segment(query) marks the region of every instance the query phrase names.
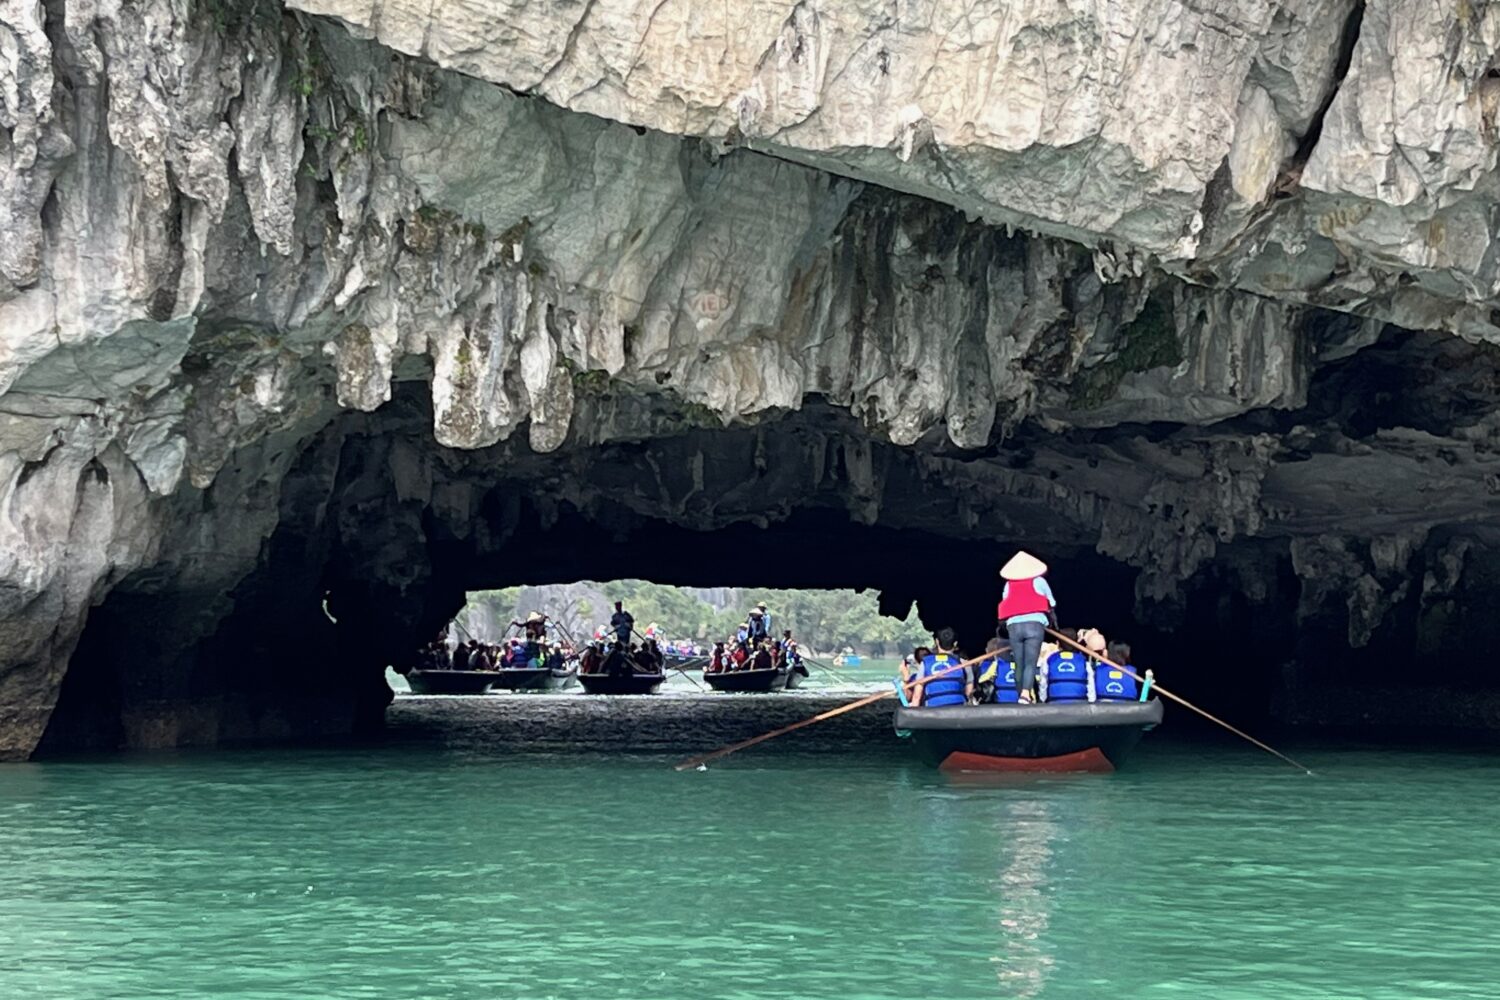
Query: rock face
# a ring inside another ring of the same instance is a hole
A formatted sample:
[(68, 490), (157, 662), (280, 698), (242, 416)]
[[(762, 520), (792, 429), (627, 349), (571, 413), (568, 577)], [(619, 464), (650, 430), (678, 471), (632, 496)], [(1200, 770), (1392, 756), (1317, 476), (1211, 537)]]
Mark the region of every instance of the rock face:
[[(1500, 475), (1496, 443), (1495, 62), (1500, 11), (1475, 1), (1441, 13), (1409, 0), (1011, 2), (987, 15), (957, 3), (778, 2), (432, 5), (157, 1), (35, 4), (0, 2), (0, 754), (23, 757), (39, 745), (164, 745), (291, 737), (372, 725), (388, 696), (380, 673), (479, 586), (624, 572), (686, 582), (864, 585), (982, 633), (995, 557), (1021, 540), (1076, 570), (1074, 590), (1159, 629), (1255, 628), (1253, 704), (1310, 690), (1278, 673), (1285, 661), (1341, 664), (1317, 675), (1342, 683), (1371, 643), (1397, 660), (1450, 649), (1456, 627), (1485, 629)], [(742, 551), (772, 543), (806, 546), (820, 565), (726, 580), (703, 531)], [(937, 551), (951, 565), (943, 583), (911, 568)]]

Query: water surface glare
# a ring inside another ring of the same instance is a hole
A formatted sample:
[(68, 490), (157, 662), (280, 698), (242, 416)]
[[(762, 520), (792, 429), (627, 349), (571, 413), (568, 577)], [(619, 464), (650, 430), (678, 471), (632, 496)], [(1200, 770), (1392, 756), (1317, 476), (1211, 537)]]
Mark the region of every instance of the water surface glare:
[(1500, 758), (1489, 754), (1296, 748), (1319, 775), (1309, 778), (1252, 751), (1151, 739), (1120, 775), (978, 783), (950, 780), (907, 759), (900, 746), (760, 748), (701, 772), (674, 773), (669, 763), (703, 745), (683, 733), (677, 751), (529, 750), (501, 741), (438, 738), (444, 705), (434, 704), (393, 744), (367, 749), (145, 755), (0, 767), (0, 996), (14, 998), (218, 997), (239, 1000), (316, 997), (702, 1000), (706, 998), (1318, 998), (1493, 998), (1500, 994), (1500, 906), (1493, 860)]

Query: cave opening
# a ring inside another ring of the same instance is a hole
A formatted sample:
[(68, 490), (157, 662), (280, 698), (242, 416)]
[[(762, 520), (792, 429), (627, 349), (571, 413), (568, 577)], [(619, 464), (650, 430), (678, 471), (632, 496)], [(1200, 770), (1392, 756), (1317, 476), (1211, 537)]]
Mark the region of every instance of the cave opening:
[[(1020, 544), (1048, 555), (1065, 625), (1097, 627), (1133, 645), (1137, 664), (1155, 668), (1163, 681), (1239, 722), (1263, 719), (1270, 703), (1276, 654), (1240, 649), (1202, 656), (1203, 642), (1226, 621), (1266, 637), (1278, 636), (1265, 607), (1235, 594), (1231, 580), (1185, 599), (1183, 627), (1139, 621), (1134, 609), (1138, 569), (1094, 552), (1070, 525), (1034, 497), (989, 498), (971, 484), (961, 489), (924, 455), (880, 444), (829, 413), (812, 409), (755, 429), (689, 429), (646, 445), (626, 441), (558, 454), (538, 453), (512, 442), (473, 452), (434, 446), (423, 408), (406, 397), (374, 415), (342, 417), (306, 444), (279, 488), (280, 518), (258, 543), (255, 569), (223, 591), (163, 586), (163, 575), (142, 574), (122, 582), (91, 614), (41, 745), (42, 753), (89, 747), (144, 747), (288, 740), (378, 729), (392, 695), (385, 673), (459, 615), (471, 592), (589, 580), (643, 579), (675, 587), (863, 591), (883, 615), (956, 631), (963, 648), (978, 651), (994, 632), (1000, 565)], [(202, 494), (201, 505), (228, 504), (216, 484)]]

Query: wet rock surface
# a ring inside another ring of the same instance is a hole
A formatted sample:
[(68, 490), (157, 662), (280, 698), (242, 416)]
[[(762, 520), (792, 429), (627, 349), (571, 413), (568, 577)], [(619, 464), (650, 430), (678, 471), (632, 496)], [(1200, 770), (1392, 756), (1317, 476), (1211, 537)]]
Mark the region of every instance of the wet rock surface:
[[(600, 754), (643, 753), (694, 756), (786, 726), (859, 697), (859, 692), (817, 693), (802, 691), (770, 696), (723, 696), (680, 692), (641, 697), (611, 697), (574, 694), (510, 696), (438, 697), (398, 695), (387, 714), (389, 737), (398, 743), (435, 744), (455, 750), (482, 748), (492, 751), (533, 754)], [(763, 753), (812, 752), (857, 748), (873, 755), (897, 755), (907, 748), (892, 730), (892, 701), (877, 703), (797, 731), (710, 766), (754, 766), (757, 748)]]
[(1332, 684), (1356, 683), (1371, 654), (1402, 663), (1490, 640), (1497, 502), (1494, 201), (1495, 7), (1478, 2), (1439, 12), (1408, 0), (1010, 5), (985, 19), (958, 5), (758, 3), (720, 8), (618, 2), (505, 8), (253, 2), (200, 6), (165, 0), (86, 4), (0, 7), (0, 379), (0, 755), (20, 757), (48, 743), (153, 746), (288, 738), (378, 725), (389, 695), (379, 672), (457, 608), (464, 587), (617, 573), (716, 584), (736, 551), (788, 552), (730, 582), (880, 587), (887, 605), (986, 633), (995, 558), (1023, 542), (1068, 568), (1091, 616), (1178, 643), (1254, 633), (1231, 657), (1252, 682), (1203, 679), (1206, 693), (1260, 712), (1291, 662)]

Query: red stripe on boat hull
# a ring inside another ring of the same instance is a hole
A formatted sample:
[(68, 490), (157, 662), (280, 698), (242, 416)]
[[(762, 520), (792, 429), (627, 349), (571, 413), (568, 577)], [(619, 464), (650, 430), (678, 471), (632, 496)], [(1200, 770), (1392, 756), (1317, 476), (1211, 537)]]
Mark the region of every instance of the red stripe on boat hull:
[(1114, 766), (1099, 748), (1093, 747), (1084, 750), (1057, 756), (1032, 758), (1003, 757), (960, 751), (951, 752), (938, 767), (945, 772), (1082, 772), (1106, 773), (1115, 771)]

